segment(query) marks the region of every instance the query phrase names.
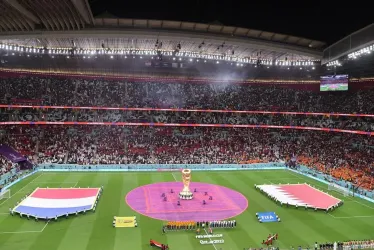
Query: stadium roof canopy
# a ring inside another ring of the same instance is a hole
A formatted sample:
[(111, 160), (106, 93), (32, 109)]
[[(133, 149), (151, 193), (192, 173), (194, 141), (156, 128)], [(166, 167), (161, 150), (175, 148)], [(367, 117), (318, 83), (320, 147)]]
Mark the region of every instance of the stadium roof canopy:
[(295, 61), (320, 60), (325, 43), (319, 41), (287, 35), (258, 30), (214, 24), (207, 24), (177, 21), (155, 20), (123, 19), (112, 17), (93, 17), (87, 0), (0, 0), (0, 43), (39, 48), (45, 48), (68, 49), (74, 47), (81, 49), (100, 49), (104, 47), (113, 49), (150, 50), (160, 49), (167, 51), (174, 51), (180, 44), (180, 51), (202, 54), (225, 56), (232, 56), (249, 59), (258, 58), (262, 60), (284, 60)]
[[(363, 54), (370, 51), (365, 51), (365, 47), (372, 46), (374, 45), (374, 23), (373, 23), (351, 34), (340, 40), (328, 47), (324, 50), (323, 55), (322, 63), (325, 64), (332, 61), (340, 59), (342, 57), (352, 53), (352, 57), (355, 57), (353, 52), (358, 52), (358, 55)], [(364, 50), (361, 53), (360, 50)], [(372, 48), (369, 50), (372, 51)]]

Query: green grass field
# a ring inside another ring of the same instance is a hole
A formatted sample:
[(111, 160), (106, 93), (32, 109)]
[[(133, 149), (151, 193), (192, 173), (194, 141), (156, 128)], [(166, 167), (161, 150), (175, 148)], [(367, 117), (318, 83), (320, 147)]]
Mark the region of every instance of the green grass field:
[(339, 86), (337, 87), (331, 87), (331, 85), (321, 85), (320, 87), (320, 91), (347, 91), (348, 89), (348, 85), (346, 84), (335, 84)]
[[(355, 198), (349, 197), (345, 198), (337, 193), (331, 193), (336, 197), (345, 200), (345, 204), (331, 213), (308, 211), (301, 209), (281, 207), (255, 189), (253, 184), (276, 183), (308, 183), (325, 190), (327, 186), (303, 176), (285, 170), (269, 171), (193, 172), (193, 181), (217, 184), (231, 188), (240, 192), (246, 196), (250, 204), (246, 211), (235, 218), (239, 225), (234, 229), (216, 229), (214, 233), (222, 233), (225, 243), (217, 245), (200, 245), (193, 231), (170, 232), (164, 236), (160, 230), (163, 222), (138, 215), (138, 228), (112, 228), (112, 222), (113, 216), (130, 216), (136, 214), (126, 205), (125, 195), (134, 188), (143, 185), (157, 182), (174, 181), (181, 178), (180, 173), (162, 172), (115, 173), (85, 173), (81, 172), (61, 173), (38, 173), (20, 182), (11, 189), (11, 198), (6, 200), (0, 200), (0, 250), (73, 250), (150, 249), (148, 243), (151, 238), (170, 245), (170, 249), (214, 249), (219, 250), (242, 249), (246, 247), (260, 247), (262, 241), (271, 233), (279, 233), (279, 239), (276, 244), (282, 249), (288, 249), (292, 246), (313, 246), (313, 242), (341, 241), (353, 239), (373, 239), (374, 217), (374, 204)], [(40, 221), (36, 221), (9, 215), (9, 207), (13, 207), (26, 193), (30, 193), (37, 187), (97, 187), (104, 186), (104, 192), (100, 199), (96, 212), (89, 212), (85, 215), (71, 216), (67, 219), (63, 218), (48, 223)], [(260, 224), (255, 217), (255, 212), (275, 211), (283, 221), (279, 223), (266, 223)]]

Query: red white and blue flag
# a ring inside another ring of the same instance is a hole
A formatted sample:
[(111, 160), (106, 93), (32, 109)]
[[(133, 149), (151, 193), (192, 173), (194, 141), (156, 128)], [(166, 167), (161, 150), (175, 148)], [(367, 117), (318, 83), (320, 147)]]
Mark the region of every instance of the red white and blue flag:
[(39, 218), (52, 218), (62, 216), (68, 214), (73, 214), (85, 211), (91, 210), (94, 206), (100, 191), (100, 188), (37, 188), (32, 194), (25, 199), (13, 209), (13, 212), (28, 215)]

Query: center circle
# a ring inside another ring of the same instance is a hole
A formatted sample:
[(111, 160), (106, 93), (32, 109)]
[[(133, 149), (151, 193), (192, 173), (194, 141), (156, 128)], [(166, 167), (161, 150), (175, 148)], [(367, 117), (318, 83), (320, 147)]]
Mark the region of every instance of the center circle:
[(194, 182), (190, 182), (190, 189), (193, 193), (193, 200), (183, 200), (179, 199), (179, 193), (183, 188), (183, 182), (161, 182), (137, 187), (128, 193), (125, 198), (126, 202), (132, 209), (138, 213), (151, 218), (166, 221), (206, 221), (225, 220), (231, 218), (240, 214), (246, 210), (248, 206), (248, 200), (241, 193), (223, 186), (206, 183)]

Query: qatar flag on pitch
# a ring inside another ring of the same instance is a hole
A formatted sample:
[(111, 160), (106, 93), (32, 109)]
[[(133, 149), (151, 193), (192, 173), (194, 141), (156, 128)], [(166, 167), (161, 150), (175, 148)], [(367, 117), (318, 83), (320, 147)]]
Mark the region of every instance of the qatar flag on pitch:
[(101, 188), (37, 188), (34, 192), (20, 203), (13, 211), (16, 212), (40, 218), (51, 218), (68, 214), (73, 214), (79, 212), (91, 210), (96, 202), (100, 189)]

